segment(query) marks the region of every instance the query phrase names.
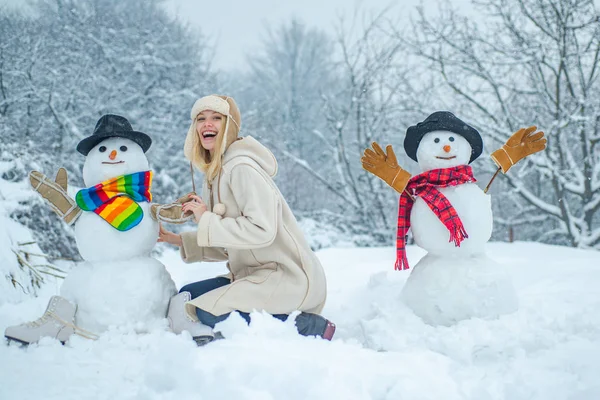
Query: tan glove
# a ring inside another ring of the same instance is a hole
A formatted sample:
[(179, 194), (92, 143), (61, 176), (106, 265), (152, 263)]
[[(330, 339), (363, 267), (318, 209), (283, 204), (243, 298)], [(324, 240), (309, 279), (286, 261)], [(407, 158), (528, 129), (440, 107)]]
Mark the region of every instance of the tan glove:
[(73, 224), (82, 211), (76, 203), (67, 193), (67, 183), (68, 179), (66, 169), (60, 168), (57, 173), (55, 180), (53, 181), (39, 171), (31, 171), (29, 175), (29, 180), (32, 187), (36, 192), (40, 194), (58, 216), (69, 225)]
[(151, 217), (156, 221), (160, 221), (169, 223), (180, 224), (192, 219), (195, 216), (190, 212), (183, 214), (181, 205), (192, 200), (190, 195), (195, 195), (194, 191), (187, 194), (179, 198), (173, 203), (163, 205), (159, 204), (151, 204)]
[(521, 129), (514, 133), (502, 147), (491, 154), (493, 161), (501, 168), (503, 173), (505, 173), (520, 160), (530, 155), (545, 149), (547, 141), (542, 131), (536, 132), (537, 126), (529, 126), (531, 127)]
[(364, 155), (361, 159), (362, 165), (364, 169), (380, 178), (399, 193), (401, 194), (404, 190), (411, 176), (406, 170), (404, 170), (398, 165), (396, 156), (391, 145), (387, 145), (385, 153), (382, 149), (375, 141), (372, 144), (373, 151), (369, 147), (364, 151)]

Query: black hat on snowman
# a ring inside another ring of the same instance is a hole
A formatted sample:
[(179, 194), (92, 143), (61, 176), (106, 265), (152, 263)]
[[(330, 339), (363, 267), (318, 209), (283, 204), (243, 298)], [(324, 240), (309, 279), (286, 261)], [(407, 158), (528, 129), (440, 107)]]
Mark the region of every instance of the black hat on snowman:
[(483, 150), (483, 143), (482, 138), (478, 131), (474, 128), (458, 118), (450, 112), (446, 111), (437, 111), (428, 116), (425, 120), (409, 127), (407, 130), (404, 142), (404, 148), (407, 155), (413, 160), (418, 162), (417, 157), (417, 150), (421, 140), (427, 133), (435, 131), (447, 131), (455, 133), (464, 137), (469, 143), (472, 149), (469, 164), (479, 157)]
[(128, 120), (124, 117), (112, 114), (106, 114), (99, 119), (91, 136), (81, 140), (77, 146), (77, 151), (85, 156), (99, 143), (108, 138), (115, 137), (120, 137), (132, 140), (140, 146), (144, 153), (150, 148), (152, 141), (148, 135), (142, 132), (134, 131)]

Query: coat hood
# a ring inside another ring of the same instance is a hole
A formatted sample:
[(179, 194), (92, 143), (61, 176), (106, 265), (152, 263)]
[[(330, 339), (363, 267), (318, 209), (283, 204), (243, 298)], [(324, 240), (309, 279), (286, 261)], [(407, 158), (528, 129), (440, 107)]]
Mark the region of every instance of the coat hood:
[(224, 156), (223, 163), (224, 167), (228, 163), (240, 157), (247, 157), (258, 163), (261, 168), (270, 176), (273, 177), (276, 175), (278, 167), (276, 159), (271, 151), (251, 136), (248, 136), (239, 138), (229, 146)]

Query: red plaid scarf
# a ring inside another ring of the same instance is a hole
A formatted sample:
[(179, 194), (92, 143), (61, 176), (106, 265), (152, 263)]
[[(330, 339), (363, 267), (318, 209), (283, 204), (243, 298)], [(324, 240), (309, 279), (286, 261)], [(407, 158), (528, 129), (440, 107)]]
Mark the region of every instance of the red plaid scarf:
[(405, 190), (401, 195), (399, 202), (397, 238), (397, 259), (395, 265), (396, 270), (408, 269), (409, 267), (406, 255), (406, 236), (410, 227), (410, 216), (414, 200), (407, 193), (411, 193), (413, 197), (421, 197), (429, 207), (446, 227), (450, 233), (450, 241), (454, 241), (455, 245), (459, 248), (461, 241), (469, 237), (456, 211), (449, 201), (438, 189), (470, 182), (476, 182), (470, 166), (462, 165), (456, 167), (430, 170), (411, 178)]

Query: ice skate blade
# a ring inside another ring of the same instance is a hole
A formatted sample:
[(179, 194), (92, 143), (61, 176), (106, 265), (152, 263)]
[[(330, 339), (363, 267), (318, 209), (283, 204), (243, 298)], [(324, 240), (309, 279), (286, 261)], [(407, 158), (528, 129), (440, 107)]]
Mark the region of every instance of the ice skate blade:
[(28, 346), (30, 343), (8, 336), (5, 335), (5, 337), (8, 341), (8, 344), (10, 344), (10, 342), (14, 342), (13, 341), (19, 344), (26, 346)]
[(222, 332), (215, 332), (213, 337), (209, 335), (193, 337), (193, 339), (196, 343), (199, 346), (203, 346), (214, 341), (224, 339), (224, 336), (220, 333)]
[(215, 338), (214, 336), (206, 335), (205, 336), (201, 336), (193, 337), (193, 339), (196, 343), (198, 347), (203, 346), (215, 340)]
[[(23, 341), (19, 339), (4, 335), (7, 340), (9, 345), (11, 341), (13, 341), (23, 346), (27, 346), (33, 343)], [(65, 341), (61, 341), (59, 342), (63, 345), (65, 345), (66, 342)]]

